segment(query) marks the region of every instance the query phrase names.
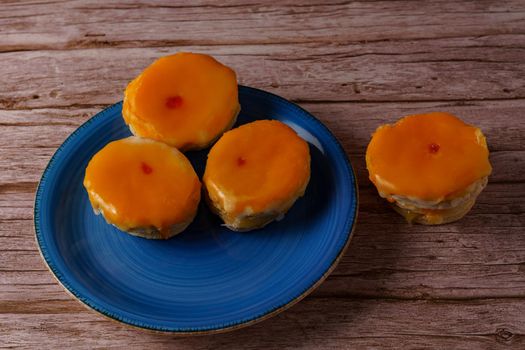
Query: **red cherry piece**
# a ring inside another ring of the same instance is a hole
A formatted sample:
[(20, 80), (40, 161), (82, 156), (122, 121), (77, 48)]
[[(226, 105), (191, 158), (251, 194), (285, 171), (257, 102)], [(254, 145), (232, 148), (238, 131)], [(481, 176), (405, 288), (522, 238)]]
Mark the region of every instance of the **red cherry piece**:
[(181, 106), (183, 101), (181, 96), (173, 96), (168, 98), (167, 99), (165, 104), (167, 108), (172, 109), (177, 108)]
[(439, 151), (440, 147), (438, 144), (432, 143), (429, 146), (429, 152), (432, 153), (437, 153)]
[(237, 164), (238, 166), (242, 166), (246, 163), (246, 159), (242, 157), (238, 157), (237, 160)]
[(148, 174), (152, 173), (153, 169), (147, 164), (143, 162), (141, 163), (141, 167), (142, 171), (146, 174)]

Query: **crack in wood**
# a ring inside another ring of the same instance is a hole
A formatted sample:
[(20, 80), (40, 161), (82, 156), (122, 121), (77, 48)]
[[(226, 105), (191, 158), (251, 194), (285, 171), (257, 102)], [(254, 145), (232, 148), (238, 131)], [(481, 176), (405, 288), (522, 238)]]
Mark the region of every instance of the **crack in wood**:
[(384, 99), (379, 100), (367, 99), (351, 100), (353, 99), (337, 100), (333, 100), (321, 99), (317, 100), (311, 99), (295, 98), (289, 100), (294, 103), (315, 104), (341, 104), (345, 103), (352, 104), (360, 104), (371, 103), (375, 104), (386, 103), (424, 103), (447, 102), (456, 102), (460, 103), (477, 102), (494, 102), (501, 101), (524, 100), (525, 96), (517, 96), (515, 97), (491, 98), (479, 98), (459, 99), (455, 98), (445, 99), (398, 99), (394, 100)]
[[(128, 49), (131, 48), (165, 48), (185, 46), (203, 47), (216, 46), (263, 46), (267, 45), (272, 46), (295, 45), (300, 44), (321, 45), (325, 45), (327, 40), (330, 40), (332, 45), (339, 46), (345, 46), (359, 44), (367, 44), (387, 42), (393, 43), (404, 42), (433, 41), (447, 39), (471, 39), (491, 37), (504, 35), (508, 36), (517, 35), (525, 35), (525, 33), (517, 32), (501, 33), (497, 32), (495, 33), (488, 33), (476, 36), (469, 35), (465, 36), (452, 35), (446, 36), (436, 36), (405, 38), (389, 38), (369, 40), (355, 40), (338, 37), (337, 38), (325, 36), (303, 37), (292, 38), (284, 40), (281, 38), (264, 39), (257, 41), (238, 40), (234, 41), (229, 40), (225, 41), (200, 39), (156, 40), (149, 39), (137, 40), (114, 40), (76, 39), (64, 43), (54, 44), (27, 45), (21, 46), (5, 45), (0, 45), (0, 54), (9, 53), (39, 51), (61, 51), (76, 50), (114, 48)], [(479, 46), (472, 46), (471, 47), (476, 48)]]
[(38, 183), (36, 182), (11, 182), (9, 183), (0, 183), (0, 194), (10, 192), (32, 192), (36, 191), (36, 188)]
[(331, 293), (324, 295), (316, 295), (320, 292), (315, 292), (307, 298), (323, 300), (330, 299), (353, 300), (367, 300), (400, 302), (425, 302), (441, 304), (461, 304), (465, 305), (472, 304), (476, 305), (477, 304), (493, 301), (518, 300), (518, 301), (525, 300), (525, 294), (522, 296), (511, 295), (483, 296), (448, 297), (431, 297), (430, 295), (414, 296), (383, 296), (364, 294), (353, 294)]
[[(493, 98), (495, 97), (461, 99), (455, 98), (445, 99), (441, 98), (431, 99), (371, 99), (364, 98), (360, 99), (344, 99), (338, 100), (320, 99), (290, 98), (289, 101), (299, 104), (309, 104), (313, 105), (332, 104), (377, 104), (400, 103), (449, 103), (451, 102), (458, 103), (458, 106), (467, 106), (472, 102), (488, 102), (511, 101), (518, 101), (525, 100), (525, 96), (515, 96), (509, 97)], [(30, 107), (28, 106), (15, 106), (20, 101), (16, 100), (16, 102), (11, 103), (7, 106), (0, 101), (0, 111), (35, 111), (47, 109), (61, 109), (65, 110), (72, 109), (88, 109), (97, 108), (104, 109), (112, 104), (93, 104), (85, 103), (81, 104), (77, 103), (68, 105), (39, 105)], [(10, 123), (0, 122), (0, 126), (6, 126)], [(63, 124), (66, 125), (75, 125), (73, 124)]]

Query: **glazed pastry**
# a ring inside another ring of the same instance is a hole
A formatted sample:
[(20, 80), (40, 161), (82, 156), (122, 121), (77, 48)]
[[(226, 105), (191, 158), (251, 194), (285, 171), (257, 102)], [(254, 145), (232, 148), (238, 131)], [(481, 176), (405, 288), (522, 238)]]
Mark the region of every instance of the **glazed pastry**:
[(379, 127), (373, 135), (366, 152), (366, 162), (370, 179), (377, 188), (379, 195), (393, 204), (393, 208), (411, 222), (430, 225), (448, 223), (462, 218), (473, 206), (477, 197), (486, 185), (492, 169), (488, 158), (489, 154), (485, 138), (480, 129), (465, 123), (456, 117), (447, 113), (436, 112), (426, 114), (406, 116), (392, 125), (387, 124)]
[(213, 211), (222, 218), (226, 226), (235, 231), (246, 231), (262, 227), (285, 214), (298, 198), (304, 194), (310, 177), (310, 155), (307, 143), (285, 124), (274, 120), (259, 120), (239, 127), (225, 133), (212, 148), (209, 154), (203, 179), (208, 203)]
[(193, 149), (202, 149), (207, 147), (225, 131), (230, 129), (235, 122), (240, 109), (236, 76), (233, 70), (223, 65), (210, 56), (202, 54), (186, 53), (179, 53), (160, 58), (148, 67), (126, 87), (122, 115), (134, 135), (161, 141), (182, 151)]
[(176, 149), (156, 141), (131, 136), (108, 144), (92, 157), (86, 169), (84, 183), (92, 206), (96, 213), (101, 213), (107, 222), (128, 233), (145, 238), (158, 239), (167, 239), (184, 230), (192, 221), (196, 214), (200, 198), (201, 184), (192, 166), (186, 157)]

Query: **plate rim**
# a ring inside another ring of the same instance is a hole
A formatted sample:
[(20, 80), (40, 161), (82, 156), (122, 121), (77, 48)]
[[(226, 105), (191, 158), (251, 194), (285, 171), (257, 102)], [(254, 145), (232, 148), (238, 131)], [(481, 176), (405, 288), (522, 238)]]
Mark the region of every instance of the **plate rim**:
[(344, 225), (344, 230), (346, 234), (346, 241), (321, 277), (297, 296), (277, 307), (270, 309), (263, 313), (246, 320), (238, 320), (229, 325), (224, 326), (219, 324), (212, 325), (208, 328), (202, 329), (189, 330), (175, 327), (171, 328), (149, 324), (144, 324), (113, 313), (95, 304), (72, 287), (62, 279), (62, 273), (57, 269), (47, 251), (43, 241), (39, 218), (43, 187), (56, 159), (64, 150), (65, 146), (71, 142), (75, 137), (79, 133), (90, 124), (105, 117), (109, 112), (116, 108), (121, 108), (122, 101), (113, 104), (98, 112), (79, 126), (63, 141), (50, 158), (39, 180), (33, 203), (33, 221), (34, 237), (41, 257), (45, 265), (59, 285), (70, 295), (90, 310), (94, 311), (113, 321), (133, 328), (155, 333), (184, 336), (191, 335), (202, 335), (223, 333), (250, 326), (270, 318), (290, 308), (303, 299), (321, 285), (337, 266), (350, 244), (356, 226), (359, 209), (359, 192), (356, 174), (342, 145), (329, 128), (317, 118), (297, 104), (273, 93), (260, 89), (238, 84), (239, 90), (246, 90), (261, 95), (268, 95), (281, 103), (293, 106), (301, 112), (301, 117), (306, 117), (323, 129), (336, 146), (337, 154), (344, 160), (347, 176), (353, 180), (355, 207), (354, 214), (351, 220), (347, 219)]

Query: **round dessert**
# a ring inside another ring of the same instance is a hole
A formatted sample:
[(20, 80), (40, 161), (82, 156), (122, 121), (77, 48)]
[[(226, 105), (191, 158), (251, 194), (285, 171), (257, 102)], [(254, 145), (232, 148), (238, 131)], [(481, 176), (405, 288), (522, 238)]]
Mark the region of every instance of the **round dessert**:
[(101, 213), (107, 222), (128, 233), (149, 239), (167, 239), (184, 230), (192, 221), (196, 214), (200, 198), (201, 184), (192, 166), (186, 157), (176, 149), (156, 141), (131, 136), (108, 144), (92, 157), (86, 169), (84, 183), (95, 213)]
[(310, 179), (310, 155), (307, 143), (295, 133), (295, 131), (283, 123), (275, 120), (260, 120), (239, 127), (225, 133), (210, 150), (203, 179), (208, 203), (213, 211), (222, 218), (226, 226), (235, 231), (245, 231), (262, 227), (274, 220), (283, 216), (299, 197), (303, 195)]
[(232, 127), (240, 110), (237, 81), (235, 72), (208, 55), (189, 53), (179, 53), (157, 59), (126, 87), (122, 115), (134, 135), (161, 141), (180, 150), (201, 149), (206, 148), (224, 132)]
[(492, 169), (488, 158), (489, 154), (484, 136), (478, 128), (467, 124), (451, 114), (438, 112), (425, 114), (406, 116), (394, 124), (380, 126), (373, 135), (366, 152), (366, 162), (370, 179), (377, 188), (379, 194), (393, 204), (393, 208), (411, 222), (431, 225), (448, 223), (462, 218), (472, 207), (477, 197), (487, 184), (487, 179)]

